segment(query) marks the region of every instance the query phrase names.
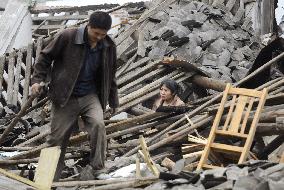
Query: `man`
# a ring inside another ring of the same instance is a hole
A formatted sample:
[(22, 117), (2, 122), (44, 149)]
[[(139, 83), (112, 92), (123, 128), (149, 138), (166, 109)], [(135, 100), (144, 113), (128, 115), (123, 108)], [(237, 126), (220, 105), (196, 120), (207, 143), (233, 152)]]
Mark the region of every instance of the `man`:
[(32, 81), (32, 93), (37, 95), (40, 91), (40, 82), (45, 81), (51, 67), (51, 79), (49, 87), (49, 95), (52, 101), (52, 110), (51, 133), (48, 138), (47, 143), (51, 146), (61, 146), (61, 154), (54, 180), (59, 180), (64, 164), (64, 156), (68, 141), (73, 129), (77, 125), (78, 115), (84, 120), (84, 125), (90, 136), (90, 164), (85, 168), (84, 172), (90, 172), (94, 170), (98, 173), (104, 168), (104, 164), (106, 151), (106, 135), (105, 126), (103, 120), (103, 112), (108, 102), (113, 113), (118, 106), (117, 86), (115, 77), (116, 67), (116, 46), (107, 33), (111, 26), (112, 21), (110, 15), (104, 12), (99, 11), (91, 14), (88, 25), (83, 27), (66, 29), (61, 33), (42, 50), (35, 66)]

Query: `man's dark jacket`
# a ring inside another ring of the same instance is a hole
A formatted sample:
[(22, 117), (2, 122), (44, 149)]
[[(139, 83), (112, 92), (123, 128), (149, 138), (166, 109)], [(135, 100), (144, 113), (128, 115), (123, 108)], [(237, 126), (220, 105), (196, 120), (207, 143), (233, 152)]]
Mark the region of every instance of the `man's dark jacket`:
[[(73, 28), (67, 29), (55, 37), (55, 39), (48, 44), (41, 52), (35, 65), (32, 80), (32, 84), (41, 82), (46, 80), (47, 74), (52, 64), (49, 95), (54, 104), (64, 106), (70, 97), (84, 61), (86, 50), (86, 46), (84, 40), (84, 33), (85, 27), (81, 27), (79, 28)], [(108, 102), (110, 107), (114, 108), (118, 107), (118, 99), (116, 79), (115, 75), (116, 69), (116, 46), (108, 35), (103, 41), (102, 60), (98, 69), (95, 83), (98, 96), (104, 110)]]

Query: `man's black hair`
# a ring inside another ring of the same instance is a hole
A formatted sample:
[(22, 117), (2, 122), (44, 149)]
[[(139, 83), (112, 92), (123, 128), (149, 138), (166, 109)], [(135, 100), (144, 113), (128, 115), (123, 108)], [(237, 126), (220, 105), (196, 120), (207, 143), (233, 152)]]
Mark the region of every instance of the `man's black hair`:
[(88, 25), (92, 28), (97, 28), (101, 29), (108, 30), (111, 28), (112, 22), (111, 16), (107, 13), (102, 11), (96, 11), (94, 12), (90, 15), (90, 16)]
[(160, 87), (160, 88), (164, 85), (171, 91), (173, 95), (175, 95), (179, 93), (180, 87), (177, 82), (171, 79), (165, 79), (165, 80), (161, 82)]

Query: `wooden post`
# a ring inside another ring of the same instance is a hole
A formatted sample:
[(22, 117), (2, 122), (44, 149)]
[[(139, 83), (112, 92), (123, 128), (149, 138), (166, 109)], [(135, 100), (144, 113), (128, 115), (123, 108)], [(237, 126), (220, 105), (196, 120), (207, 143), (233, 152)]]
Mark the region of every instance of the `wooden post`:
[(15, 78), (13, 92), (12, 103), (13, 105), (17, 105), (18, 98), (19, 88), (20, 82), (21, 70), (21, 66), (22, 62), (23, 54), (20, 50), (17, 54), (17, 60), (16, 67)]
[(25, 75), (24, 85), (23, 92), (22, 104), (23, 106), (26, 102), (28, 98), (29, 92), (30, 80), (31, 76), (32, 60), (33, 48), (33, 44), (29, 44), (27, 50), (26, 62)]
[(261, 1), (262, 5), (261, 3), (261, 35), (262, 35), (274, 32), (273, 31), (273, 26), (275, 15), (274, 1), (269, 1), (265, 0), (267, 1)]
[(4, 75), (3, 77), (4, 72), (5, 60), (6, 59), (5, 56), (1, 56), (0, 59), (0, 99), (2, 96), (3, 88), (2, 90), (3, 86), (3, 83), (4, 79), (3, 81)]
[(7, 104), (12, 104), (13, 95), (14, 81), (14, 73), (15, 57), (15, 52), (12, 52), (9, 56), (8, 73), (8, 78), (7, 95)]

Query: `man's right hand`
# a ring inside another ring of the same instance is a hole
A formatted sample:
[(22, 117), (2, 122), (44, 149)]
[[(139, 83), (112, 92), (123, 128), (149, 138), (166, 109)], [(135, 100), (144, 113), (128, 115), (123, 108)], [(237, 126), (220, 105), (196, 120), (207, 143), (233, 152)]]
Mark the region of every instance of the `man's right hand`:
[(34, 83), (31, 88), (32, 94), (34, 96), (36, 96), (40, 94), (42, 87), (43, 86), (38, 83)]

